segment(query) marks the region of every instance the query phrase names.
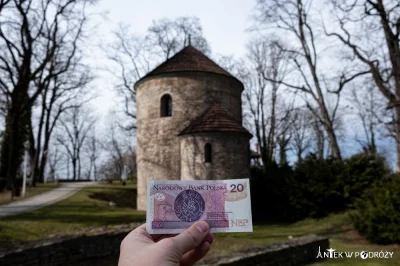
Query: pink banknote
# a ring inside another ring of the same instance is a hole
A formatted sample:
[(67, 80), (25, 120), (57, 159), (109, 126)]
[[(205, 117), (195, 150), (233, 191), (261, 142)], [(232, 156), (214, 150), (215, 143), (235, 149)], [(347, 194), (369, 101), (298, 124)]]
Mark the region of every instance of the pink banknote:
[(212, 232), (252, 232), (252, 222), (250, 192), (249, 179), (231, 179), (229, 180), (149, 180), (147, 184), (147, 208), (146, 223), (147, 231), (152, 234), (172, 234), (181, 232), (197, 221), (204, 220), (209, 223)]

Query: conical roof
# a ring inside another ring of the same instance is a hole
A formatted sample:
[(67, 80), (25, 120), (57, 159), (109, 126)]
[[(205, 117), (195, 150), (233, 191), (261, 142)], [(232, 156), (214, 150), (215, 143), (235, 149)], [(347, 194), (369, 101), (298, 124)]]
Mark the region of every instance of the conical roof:
[(150, 72), (145, 76), (143, 78), (160, 74), (176, 72), (196, 71), (205, 72), (215, 73), (231, 77), (233, 76), (201, 52), (192, 46), (188, 45), (180, 51)]
[(241, 125), (240, 121), (236, 120), (235, 118), (228, 114), (228, 112), (217, 104), (214, 104), (209, 108), (201, 115), (192, 120), (189, 125), (177, 135), (182, 135), (201, 132), (235, 132), (248, 134), (251, 138), (252, 135)]

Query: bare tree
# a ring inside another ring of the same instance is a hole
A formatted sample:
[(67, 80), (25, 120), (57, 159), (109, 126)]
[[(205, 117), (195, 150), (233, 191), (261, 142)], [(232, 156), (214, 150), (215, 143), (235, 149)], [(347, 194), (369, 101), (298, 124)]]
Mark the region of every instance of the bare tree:
[(132, 145), (131, 145), (125, 155), (125, 164), (127, 168), (127, 173), (128, 177), (130, 177), (135, 180), (137, 180), (137, 171), (136, 156), (136, 152)]
[(361, 122), (364, 137), (356, 136), (356, 141), (359, 142), (363, 150), (368, 153), (373, 154), (377, 154), (377, 145), (376, 143), (378, 131), (378, 126), (383, 126), (382, 122), (381, 124), (382, 111), (384, 111), (384, 103), (375, 90), (376, 90), (372, 84), (372, 87), (369, 79), (364, 82), (364, 89), (360, 91), (357, 87), (353, 89), (351, 95), (351, 100), (354, 105), (355, 111), (357, 117)]
[(102, 147), (106, 155), (107, 160), (102, 164), (100, 168), (102, 173), (103, 178), (110, 180), (120, 180), (125, 168), (127, 175), (136, 175), (136, 154), (133, 145), (133, 136), (127, 131), (123, 130), (118, 126), (117, 115), (113, 112), (109, 114), (107, 126), (106, 133), (102, 142)]
[[(311, 144), (312, 140), (312, 128), (313, 118), (311, 114), (308, 109), (302, 109), (298, 108), (298, 109), (294, 111), (293, 118), (293, 123), (291, 128), (292, 134), (292, 139), (291, 146), (297, 158), (297, 162), (301, 162), (303, 158), (303, 154), (310, 149)], [(323, 147), (322, 150), (322, 155), (323, 153)]]
[(0, 4), (0, 48), (1, 52), (0, 57), (0, 90), (6, 97), (8, 102), (7, 107), (5, 136), (1, 146), (2, 162), (0, 166), (0, 177), (7, 177), (7, 186), (12, 187), (22, 159), (23, 145), (29, 136), (29, 127), (33, 105), (42, 92), (43, 87), (33, 86), (32, 81), (36, 80), (46, 67), (53, 61), (58, 46), (71, 46), (81, 33), (79, 25), (82, 16), (85, 12), (85, 6), (88, 1), (66, 0), (47, 1), (43, 0), (12, 0), (6, 1), (2, 0)]
[[(340, 93), (346, 84), (358, 77), (367, 73), (366, 71), (344, 69), (336, 79), (337, 86), (333, 89), (328, 80), (321, 72), (319, 66), (319, 58), (315, 30), (310, 18), (310, 10), (312, 7), (312, 1), (302, 0), (258, 0), (256, 8), (257, 12), (255, 18), (261, 27), (267, 24), (274, 25), (282, 31), (290, 34), (291, 43), (297, 45), (294, 49), (285, 49), (291, 56), (291, 61), (296, 72), (300, 75), (302, 82), (298, 84), (293, 81), (268, 79), (270, 81), (286, 86), (304, 94), (304, 98), (308, 107), (323, 126), (329, 139), (330, 146), (333, 157), (341, 159), (341, 154), (335, 130), (335, 121), (337, 110), (339, 105)], [(337, 96), (336, 102), (331, 110), (329, 110), (326, 92), (334, 92)]]
[(51, 180), (56, 181), (58, 181), (57, 174), (57, 169), (59, 164), (64, 158), (63, 159), (63, 155), (59, 150), (59, 149), (58, 145), (54, 145), (52, 149), (50, 150), (49, 154), (48, 167), (48, 175), (46, 179), (47, 181)]
[(280, 48), (283, 44), (277, 39), (268, 40), (263, 38), (258, 38), (249, 43), (248, 49), (250, 65), (249, 74), (245, 81), (246, 86), (245, 95), (248, 106), (253, 122), (255, 134), (259, 145), (261, 158), (265, 167), (269, 165), (275, 160), (274, 156), (277, 142), (277, 129), (279, 125), (285, 118), (288, 114), (287, 110), (282, 110), (281, 114), (277, 114), (278, 91), (281, 86), (279, 82), (271, 82), (268, 80), (282, 80), (287, 73), (287, 60), (286, 53)]
[(181, 49), (190, 44), (207, 55), (210, 51), (210, 48), (206, 39), (204, 38), (200, 21), (197, 17), (179, 17), (173, 20), (169, 19), (161, 19), (157, 21), (153, 21), (153, 25), (149, 26), (147, 37), (151, 45), (155, 47), (155, 52), (159, 54), (159, 56), (165, 60), (169, 58)]
[(127, 143), (123, 143), (124, 139), (121, 132), (118, 131), (118, 127), (115, 120), (109, 123), (107, 136), (104, 142), (104, 148), (108, 153), (110, 159), (109, 160), (110, 166), (114, 177), (119, 179), (122, 175), (124, 168), (124, 154), (128, 145), (126, 145)]
[(277, 128), (276, 141), (277, 144), (279, 149), (279, 164), (281, 165), (285, 165), (288, 163), (287, 156), (287, 152), (289, 149), (289, 145), (292, 139), (293, 134), (291, 129), (293, 125), (294, 119), (293, 121), (292, 109), (286, 109), (286, 115), (282, 118), (280, 122), (280, 126)]
[(121, 157), (108, 157), (108, 159), (100, 165), (100, 173), (101, 178), (107, 180), (111, 182), (114, 180), (121, 180), (122, 174), (125, 169), (128, 178), (136, 178), (136, 153), (130, 150), (125, 152)]
[(130, 131), (136, 128), (136, 93), (134, 85), (138, 80), (151, 70), (153, 57), (154, 56), (149, 50), (145, 37), (137, 36), (131, 33), (128, 26), (120, 25), (117, 31), (114, 32), (115, 40), (111, 45), (109, 51), (113, 52), (107, 52), (108, 58), (112, 61), (118, 70), (112, 69), (109, 71), (116, 77), (116, 82), (115, 86), (118, 93), (123, 99), (124, 114), (129, 118), (129, 122), (122, 125), (126, 130)]
[(326, 137), (326, 133), (323, 125), (319, 119), (313, 115), (313, 117), (311, 123), (313, 131), (313, 135), (315, 139), (315, 147), (317, 155), (317, 158), (322, 159), (324, 158), (326, 149), (326, 142), (327, 144)]
[(387, 108), (393, 110), (395, 115), (394, 120), (390, 122), (391, 126), (391, 134), (396, 142), (397, 160), (397, 171), (400, 171), (400, 5), (398, 1), (370, 0), (356, 0), (351, 2), (339, 0), (333, 0), (329, 2), (333, 5), (336, 18), (338, 23), (336, 29), (326, 29), (328, 36), (333, 36), (348, 48), (359, 62), (366, 66), (375, 83), (377, 88), (386, 99), (388, 103)]
[[(36, 80), (34, 80), (34, 85), (41, 88), (41, 93), (37, 101), (40, 111), (38, 124), (36, 132), (36, 136), (34, 136), (34, 128), (31, 120), (30, 137), (30, 153), (33, 184), (37, 181), (43, 182), (49, 146), (52, 134), (61, 115), (66, 111), (82, 104), (90, 98), (90, 94), (87, 89), (88, 83), (92, 80), (89, 69), (82, 61), (81, 51), (79, 51), (77, 39), (68, 52), (68, 48), (61, 45), (56, 50), (54, 58), (49, 65), (40, 74)], [(83, 20), (81, 25), (83, 27)]]
[(88, 178), (89, 180), (92, 175), (93, 172), (93, 179), (96, 180), (98, 179), (98, 161), (100, 157), (103, 150), (102, 151), (102, 146), (99, 140), (96, 136), (95, 130), (92, 130), (86, 146), (87, 146), (87, 152), (89, 156), (90, 164), (88, 171)]
[(83, 148), (86, 142), (90, 132), (93, 128), (96, 121), (95, 117), (90, 115), (89, 111), (80, 106), (76, 106), (76, 107), (69, 109), (63, 116), (60, 120), (60, 132), (57, 138), (58, 143), (63, 146), (69, 158), (68, 158), (72, 165), (72, 176), (73, 180), (79, 180), (81, 177), (81, 166), (82, 154)]
[(114, 67), (111, 71), (117, 80), (116, 87), (118, 93), (123, 99), (124, 114), (129, 118), (129, 122), (119, 126), (121, 126), (129, 131), (136, 129), (136, 93), (134, 88), (134, 84), (158, 64), (167, 59), (189, 44), (189, 38), (193, 46), (202, 51), (207, 53), (211, 50), (206, 40), (203, 36), (202, 28), (198, 18), (186, 17), (180, 17), (174, 20), (166, 19), (162, 19), (154, 22), (149, 28), (145, 36), (139, 36), (131, 33), (129, 27), (122, 25), (114, 32), (115, 40), (107, 51), (107, 56), (115, 65), (118, 70), (116, 72)]

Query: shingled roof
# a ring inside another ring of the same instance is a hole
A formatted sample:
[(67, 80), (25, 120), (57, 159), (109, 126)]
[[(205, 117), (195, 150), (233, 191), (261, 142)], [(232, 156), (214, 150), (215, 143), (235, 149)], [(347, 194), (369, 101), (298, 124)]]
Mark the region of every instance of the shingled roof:
[(249, 134), (247, 135), (252, 136), (235, 118), (228, 114), (226, 110), (221, 107), (217, 104), (213, 104), (210, 108), (207, 109), (204, 113), (193, 120), (190, 123), (186, 128), (181, 131), (178, 135), (182, 135), (201, 132), (235, 132)]
[(170, 58), (143, 77), (144, 78), (160, 74), (176, 72), (194, 71), (207, 72), (215, 73), (231, 77), (234, 77), (225, 70), (219, 66), (217, 64), (195, 48), (191, 45), (187, 46)]

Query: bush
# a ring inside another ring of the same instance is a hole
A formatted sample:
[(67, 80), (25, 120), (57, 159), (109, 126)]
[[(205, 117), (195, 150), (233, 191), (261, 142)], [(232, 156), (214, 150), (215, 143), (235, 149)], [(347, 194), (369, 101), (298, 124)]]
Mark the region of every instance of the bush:
[(388, 172), (383, 159), (372, 155), (360, 154), (354, 156), (344, 161), (339, 161), (333, 158), (325, 159), (318, 159), (314, 154), (310, 154), (302, 161), (298, 163), (294, 169), (287, 165), (281, 166), (274, 164), (268, 166), (266, 170), (255, 168), (252, 171), (250, 182), (252, 202), (253, 218), (257, 220), (280, 221), (286, 221), (290, 222), (299, 220), (309, 217), (323, 217), (332, 212), (342, 211), (352, 206), (354, 201), (361, 196), (366, 189), (372, 187), (375, 183), (380, 181)]
[(345, 168), (343, 174), (341, 175), (345, 201), (347, 206), (352, 206), (355, 200), (361, 197), (364, 191), (368, 188), (372, 187), (375, 183), (380, 181), (383, 177), (389, 175), (389, 168), (387, 167), (383, 158), (378, 156), (363, 153), (361, 154), (357, 154), (353, 156), (345, 161)]
[(331, 159), (327, 160), (318, 160), (315, 155), (311, 155), (306, 158), (293, 169), (288, 165), (280, 166), (274, 164), (270, 165), (265, 172), (261, 169), (256, 168), (252, 170), (251, 183), (251, 188), (253, 219), (258, 220), (279, 221), (290, 222), (300, 220), (310, 216), (313, 217), (321, 217), (326, 215), (330, 212), (343, 209), (343, 192), (340, 186), (340, 181), (339, 174), (343, 172), (344, 167), (342, 163), (336, 160)]
[(342, 210), (344, 208), (343, 189), (340, 184), (340, 176), (344, 169), (344, 163), (332, 158), (324, 160), (316, 158), (315, 154), (311, 154), (301, 162), (297, 164), (292, 181), (290, 182), (292, 185), (290, 199), (292, 208), (296, 218), (296, 220), (308, 217), (322, 217), (327, 215), (331, 212)]
[(287, 176), (292, 174), (292, 170), (289, 166), (281, 167), (275, 164), (271, 164), (264, 173), (264, 169), (256, 168), (252, 168), (251, 173), (250, 184), (251, 194), (252, 214), (254, 220), (271, 221), (278, 221), (283, 220), (286, 215), (288, 210), (287, 201), (287, 193), (286, 188), (288, 187), (286, 184)]
[(379, 244), (400, 243), (400, 175), (394, 175), (378, 183), (372, 188), (366, 191), (361, 199), (357, 200), (355, 204), (356, 212), (351, 217), (355, 227), (365, 238)]

